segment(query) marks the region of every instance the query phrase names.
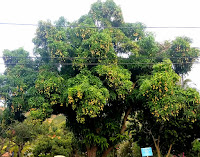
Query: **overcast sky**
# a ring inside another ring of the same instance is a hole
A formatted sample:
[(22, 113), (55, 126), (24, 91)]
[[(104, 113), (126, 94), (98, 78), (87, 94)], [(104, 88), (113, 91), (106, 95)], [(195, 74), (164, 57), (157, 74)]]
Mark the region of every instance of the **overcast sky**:
[[(157, 27), (161, 26), (182, 27), (200, 27), (200, 22), (199, 17), (200, 13), (199, 4), (200, 4), (199, 0), (114, 0), (117, 5), (121, 6), (125, 22), (141, 22), (150, 27), (156, 26)], [(24, 23), (37, 24), (39, 20), (45, 20), (49, 19), (53, 21), (57, 20), (60, 16), (64, 16), (67, 20), (71, 22), (76, 20), (82, 15), (87, 14), (90, 8), (91, 4), (98, 0), (28, 0), (0, 0), (0, 23)], [(21, 47), (30, 52), (32, 52), (33, 48), (32, 39), (34, 36), (36, 28), (35, 26), (24, 26), (8, 25), (0, 24), (0, 56), (2, 56), (2, 52), (4, 49), (8, 49), (12, 50)], [(193, 43), (192, 46), (196, 47), (200, 47), (200, 29), (150, 29), (148, 30), (154, 32), (157, 41), (162, 42), (165, 40), (173, 40), (177, 36), (187, 36), (193, 39)], [(196, 84), (198, 89), (200, 89), (200, 83), (199, 79), (200, 75), (200, 64), (195, 64), (193, 69), (190, 73), (188, 77)], [(0, 74), (4, 71), (3, 61), (0, 59)]]

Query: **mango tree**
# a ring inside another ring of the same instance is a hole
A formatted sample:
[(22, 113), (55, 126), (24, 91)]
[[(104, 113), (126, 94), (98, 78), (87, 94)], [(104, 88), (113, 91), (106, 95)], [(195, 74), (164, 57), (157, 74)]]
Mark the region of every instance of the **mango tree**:
[[(143, 145), (150, 144), (151, 137), (157, 152), (158, 156), (161, 156), (161, 153), (165, 153), (169, 156), (173, 146), (177, 146), (182, 142), (182, 151), (185, 147), (183, 143), (189, 143), (193, 141), (194, 137), (191, 132), (193, 128), (193, 124), (196, 120), (199, 106), (200, 102), (200, 98), (199, 93), (195, 90), (191, 88), (184, 89), (178, 84), (180, 77), (173, 71), (171, 63), (168, 59), (164, 63), (158, 64), (154, 66), (153, 74), (148, 78), (143, 80), (140, 89), (141, 93), (145, 99), (142, 109), (138, 114), (137, 120), (140, 120), (137, 122), (138, 130), (139, 134), (136, 134), (136, 136), (139, 140), (141, 135), (146, 136), (146, 141), (141, 141)], [(181, 150), (181, 148), (179, 148), (177, 151)], [(168, 150), (165, 148), (168, 147)]]

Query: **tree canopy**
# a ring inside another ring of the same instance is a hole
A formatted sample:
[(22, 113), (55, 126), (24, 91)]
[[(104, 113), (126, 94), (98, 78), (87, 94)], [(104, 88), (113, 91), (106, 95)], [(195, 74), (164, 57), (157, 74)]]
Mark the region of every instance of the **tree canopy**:
[[(32, 59), (26, 51), (21, 48), (11, 51), (6, 49), (3, 53), (4, 60), (6, 68), (4, 75), (0, 76), (1, 87), (0, 94), (7, 106), (2, 117), (2, 123), (7, 124), (11, 124), (15, 120), (22, 121), (26, 118), (25, 113), (30, 113), (30, 117), (34, 120), (39, 119), (43, 121), (53, 114), (62, 114), (66, 116), (66, 126), (70, 128), (73, 133), (82, 152), (87, 152), (87, 157), (107, 156), (112, 149), (119, 143), (126, 139), (129, 134), (126, 132), (127, 128), (127, 122), (130, 115), (133, 119), (132, 130), (137, 130), (135, 137), (140, 142), (140, 134), (147, 129), (150, 131), (154, 142), (148, 137), (147, 141), (153, 142), (158, 154), (167, 150), (161, 150), (158, 140), (156, 144), (155, 137), (166, 137), (164, 142), (171, 138), (183, 137), (179, 131), (180, 127), (183, 123), (189, 126), (193, 124), (198, 119), (198, 115), (200, 99), (199, 93), (195, 90), (191, 88), (184, 89), (179, 85), (180, 79), (179, 74), (184, 74), (190, 71), (192, 64), (200, 52), (196, 49), (191, 47), (189, 39), (184, 37), (179, 37), (173, 41), (162, 44), (156, 42), (154, 36), (150, 33), (145, 31), (145, 26), (141, 23), (124, 23), (121, 9), (112, 0), (108, 0), (104, 2), (98, 1), (92, 5), (88, 14), (84, 15), (74, 22), (69, 22), (63, 17), (59, 18), (54, 24), (50, 21), (39, 21), (34, 39), (33, 37), (35, 59)], [(55, 139), (50, 141), (47, 136), (42, 145), (38, 144), (35, 154), (41, 153), (40, 147), (47, 147), (44, 143), (49, 142), (56, 143)], [(169, 153), (176, 140), (170, 141), (164, 145), (170, 148)], [(154, 129), (146, 128), (146, 124), (152, 128)], [(147, 143), (141, 143), (142, 147)], [(165, 129), (163, 133), (160, 128)], [(68, 141), (63, 141), (64, 145)], [(149, 136), (148, 132), (145, 136)]]

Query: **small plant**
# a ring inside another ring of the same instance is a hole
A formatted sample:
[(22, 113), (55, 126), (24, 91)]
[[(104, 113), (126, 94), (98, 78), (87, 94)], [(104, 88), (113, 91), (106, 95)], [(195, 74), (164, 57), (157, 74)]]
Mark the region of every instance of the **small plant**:
[(192, 148), (194, 152), (199, 156), (197, 157), (200, 157), (200, 140), (199, 142), (200, 139), (197, 139), (192, 143), (193, 147), (194, 148)]
[(141, 153), (140, 148), (135, 141), (134, 143), (133, 140), (128, 140), (123, 142), (119, 145), (119, 149), (117, 151), (118, 156), (121, 157), (141, 157)]

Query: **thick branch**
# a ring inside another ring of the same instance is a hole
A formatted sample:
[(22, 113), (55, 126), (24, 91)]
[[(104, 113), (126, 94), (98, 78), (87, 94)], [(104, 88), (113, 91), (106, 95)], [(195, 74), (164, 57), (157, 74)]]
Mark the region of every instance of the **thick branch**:
[(166, 157), (169, 157), (172, 147), (172, 143), (170, 146), (167, 154)]
[(159, 134), (157, 144), (159, 148), (160, 136)]
[(122, 126), (120, 133), (121, 134), (123, 134), (125, 131), (127, 127), (126, 128), (126, 123), (128, 116), (130, 113), (132, 109), (132, 107), (128, 107), (130, 108), (127, 110), (123, 119)]
[[(125, 114), (122, 122), (122, 126), (121, 129), (120, 134), (123, 134), (125, 131), (127, 127), (126, 128), (126, 123), (128, 116), (130, 113), (132, 109), (131, 105), (127, 110)], [(104, 151), (102, 157), (106, 157), (114, 147), (115, 146), (112, 146), (110, 147), (106, 150)], [(134, 89), (136, 83), (134, 83), (133, 86)]]
[[(128, 116), (130, 113), (132, 109), (130, 106), (129, 108), (126, 112), (122, 122), (122, 127), (120, 133), (121, 134), (123, 134), (125, 131), (127, 127), (126, 128), (126, 123)], [(110, 147), (106, 150), (104, 151), (102, 157), (106, 157), (114, 147), (115, 146), (112, 146)]]
[(158, 157), (161, 157), (161, 154), (159, 146), (160, 139), (160, 135), (158, 138), (156, 143), (156, 140), (151, 131), (150, 129), (150, 133), (153, 139), (154, 145), (155, 145)]
[[(125, 131), (127, 127), (126, 128), (126, 123), (128, 116), (130, 113), (132, 109), (131, 105), (126, 112), (122, 122), (122, 127), (120, 133), (121, 134), (123, 134)], [(135, 88), (136, 83), (133, 83), (133, 88)]]
[(150, 129), (150, 133), (151, 135), (155, 146), (157, 146), (156, 140), (153, 135)]
[(110, 147), (106, 150), (104, 151), (102, 157), (107, 157), (107, 156), (113, 148), (113, 146)]
[(87, 151), (87, 156), (90, 157), (96, 157), (97, 147), (98, 146), (91, 146), (93, 147), (87, 146), (86, 145)]

